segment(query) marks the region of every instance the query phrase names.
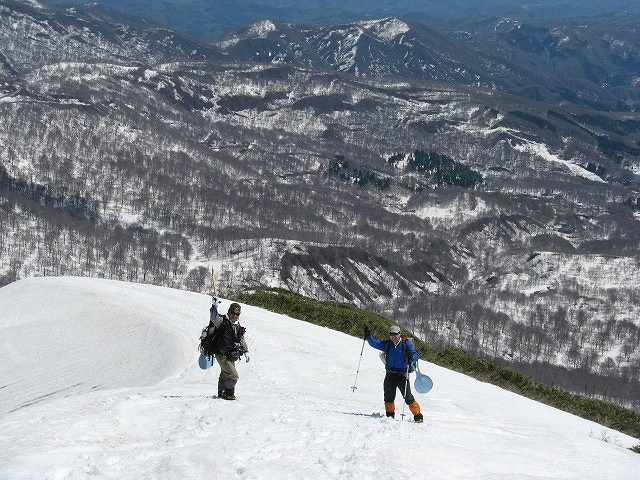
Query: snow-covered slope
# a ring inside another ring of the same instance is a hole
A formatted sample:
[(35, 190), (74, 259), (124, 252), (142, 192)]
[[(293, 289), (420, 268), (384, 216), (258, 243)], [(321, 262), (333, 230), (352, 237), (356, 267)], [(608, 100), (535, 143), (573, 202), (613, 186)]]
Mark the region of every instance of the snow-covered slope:
[(425, 362), (420, 368), (434, 378), (435, 386), (431, 393), (417, 396), (426, 418), (423, 425), (377, 417), (382, 410), (382, 366), (375, 351), (365, 346), (355, 393), (352, 389), (363, 340), (245, 305), (241, 318), (252, 354), (251, 363), (240, 363), (236, 403), (213, 399), (218, 369), (200, 370), (197, 365), (197, 338), (208, 317), (209, 297), (170, 289), (104, 280), (72, 278), (31, 278), (0, 288), (0, 479), (72, 479), (97, 478), (130, 479), (391, 479), (400, 478), (463, 479), (579, 479), (630, 478), (640, 464), (640, 456), (626, 449), (639, 442), (625, 435)]

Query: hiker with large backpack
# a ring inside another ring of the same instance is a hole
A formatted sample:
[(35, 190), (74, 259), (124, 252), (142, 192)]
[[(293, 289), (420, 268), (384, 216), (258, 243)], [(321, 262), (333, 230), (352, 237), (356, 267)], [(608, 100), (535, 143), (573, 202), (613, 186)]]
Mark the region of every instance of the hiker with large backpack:
[(409, 373), (415, 369), (419, 356), (412, 342), (400, 334), (400, 326), (394, 325), (389, 328), (389, 340), (377, 340), (371, 334), (369, 328), (365, 325), (364, 336), (365, 340), (374, 348), (383, 352), (386, 372), (383, 384), (386, 416), (394, 418), (395, 414), (395, 405), (396, 389), (400, 390), (401, 394), (413, 415), (415, 423), (423, 423), (423, 417), (420, 408), (411, 391), (409, 379)]
[(239, 318), (241, 311), (241, 306), (237, 303), (231, 304), (226, 315), (218, 314), (218, 299), (214, 297), (210, 311), (210, 323), (203, 331), (201, 338), (200, 350), (203, 355), (214, 356), (221, 370), (218, 382), (218, 397), (228, 400), (236, 400), (235, 393), (235, 387), (239, 377), (235, 364), (243, 354), (247, 363), (250, 359), (249, 350), (244, 337), (246, 329), (239, 324)]

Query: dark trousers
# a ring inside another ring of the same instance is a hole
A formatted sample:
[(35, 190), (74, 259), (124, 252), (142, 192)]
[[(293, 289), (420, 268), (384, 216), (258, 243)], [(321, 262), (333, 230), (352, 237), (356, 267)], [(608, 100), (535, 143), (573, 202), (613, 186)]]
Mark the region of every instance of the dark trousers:
[[(410, 383), (404, 374), (398, 374), (387, 372), (385, 376), (383, 384), (384, 392), (384, 401), (392, 403), (395, 401), (396, 393), (396, 388), (400, 391), (407, 405), (411, 405), (415, 400), (410, 387)], [(406, 396), (405, 393), (405, 387), (406, 389)]]

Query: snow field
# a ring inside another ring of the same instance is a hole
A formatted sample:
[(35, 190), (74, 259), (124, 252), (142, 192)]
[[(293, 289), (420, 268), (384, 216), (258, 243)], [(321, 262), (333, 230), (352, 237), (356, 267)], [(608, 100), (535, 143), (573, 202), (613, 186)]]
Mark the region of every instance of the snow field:
[(640, 441), (490, 385), (424, 362), (420, 369), (432, 377), (436, 387), (427, 395), (415, 395), (425, 414), (425, 424), (413, 424), (407, 407), (402, 421), (402, 403), (396, 398), (397, 420), (381, 417), (383, 366), (376, 351), (365, 345), (355, 393), (352, 389), (363, 340), (245, 305), (240, 320), (245, 327), (252, 361), (237, 363), (240, 376), (234, 403), (210, 397), (216, 393), (218, 367), (203, 371), (197, 367), (197, 339), (208, 318), (210, 297), (171, 289), (88, 278), (31, 278), (0, 288), (0, 479), (82, 479), (338, 479), (579, 479), (632, 478), (640, 463), (640, 457), (627, 449)]

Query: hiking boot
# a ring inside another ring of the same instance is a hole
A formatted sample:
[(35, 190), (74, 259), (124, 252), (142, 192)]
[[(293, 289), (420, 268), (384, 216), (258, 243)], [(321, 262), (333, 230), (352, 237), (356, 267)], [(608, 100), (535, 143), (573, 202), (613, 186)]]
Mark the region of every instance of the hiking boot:
[(423, 416), (420, 412), (420, 414), (414, 415), (414, 422), (417, 423), (423, 423)]
[(233, 392), (223, 392), (222, 397), (223, 399), (228, 400), (236, 400), (236, 398)]
[(385, 401), (384, 406), (385, 404), (385, 412), (387, 417), (395, 418), (395, 406), (394, 402), (389, 402)]

